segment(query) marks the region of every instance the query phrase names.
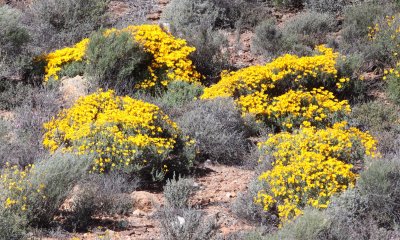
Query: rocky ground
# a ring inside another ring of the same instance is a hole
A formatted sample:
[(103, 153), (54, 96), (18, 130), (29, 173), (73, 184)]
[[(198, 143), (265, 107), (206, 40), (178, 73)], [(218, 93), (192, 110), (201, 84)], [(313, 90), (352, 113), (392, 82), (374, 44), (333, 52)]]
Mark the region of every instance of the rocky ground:
[[(195, 208), (202, 210), (208, 216), (212, 216), (216, 217), (219, 228), (219, 233), (224, 236), (236, 232), (244, 230), (250, 230), (254, 228), (231, 212), (232, 204), (235, 200), (239, 192), (245, 191), (249, 182), (254, 178), (254, 172), (236, 167), (231, 167), (219, 165), (208, 165), (198, 171), (194, 179), (194, 185), (197, 190), (191, 198), (191, 205)], [(157, 218), (157, 211), (164, 205), (164, 199), (162, 191), (153, 191), (144, 190), (132, 192), (131, 196), (134, 205), (134, 212), (128, 216), (100, 217), (95, 221), (99, 227), (94, 224), (89, 232), (72, 234), (61, 234), (51, 237), (41, 238), (46, 240), (65, 239), (83, 239), (87, 240), (102, 239), (130, 239), (141, 240), (162, 239), (160, 235), (160, 224)]]

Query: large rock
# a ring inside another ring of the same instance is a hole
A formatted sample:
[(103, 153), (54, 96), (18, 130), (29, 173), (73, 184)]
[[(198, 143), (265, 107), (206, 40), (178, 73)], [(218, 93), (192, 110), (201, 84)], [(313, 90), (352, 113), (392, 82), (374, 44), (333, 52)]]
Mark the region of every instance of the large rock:
[(60, 90), (62, 94), (62, 97), (63, 103), (65, 107), (69, 107), (73, 105), (77, 99), (88, 94), (88, 83), (86, 79), (82, 76), (77, 76), (73, 78), (71, 78), (65, 77), (61, 79), (61, 85)]

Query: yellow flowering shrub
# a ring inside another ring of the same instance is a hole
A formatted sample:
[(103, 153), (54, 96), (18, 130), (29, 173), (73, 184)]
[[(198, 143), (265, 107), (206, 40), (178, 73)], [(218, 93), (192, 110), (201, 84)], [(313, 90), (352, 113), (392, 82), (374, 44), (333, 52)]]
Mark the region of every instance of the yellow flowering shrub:
[(62, 48), (64, 49), (57, 50), (43, 57), (43, 59), (48, 63), (45, 67), (45, 81), (48, 81), (51, 77), (58, 81), (59, 78), (58, 74), (62, 69), (63, 65), (68, 63), (77, 61), (78, 62), (82, 61), (84, 57), (87, 45), (89, 43), (89, 39), (86, 38), (72, 47)]
[(311, 91), (296, 90), (298, 91), (291, 90), (280, 96), (272, 98), (270, 102), (263, 108), (259, 108), (260, 112), (251, 112), (257, 116), (262, 116), (265, 118), (264, 122), (272, 124), (282, 130), (287, 131), (304, 126), (306, 127), (315, 126), (319, 128), (324, 128), (341, 119), (345, 115), (351, 112), (350, 106), (347, 100), (340, 101), (336, 99), (332, 92), (327, 91), (323, 88), (318, 88)]
[(78, 99), (74, 106), (61, 112), (58, 116), (44, 125), (46, 131), (43, 143), (46, 148), (53, 152), (58, 149), (79, 154), (91, 153), (94, 157), (91, 171), (103, 173), (118, 168), (126, 168), (136, 171), (144, 169), (166, 173), (170, 167), (187, 167), (190, 162), (184, 162), (186, 158), (176, 159), (185, 152), (184, 148), (191, 144), (181, 139), (179, 130), (174, 122), (169, 119), (157, 106), (127, 97), (119, 97), (111, 90), (105, 92), (101, 91)]
[[(34, 167), (34, 165), (28, 166), (25, 170), (21, 170), (16, 166), (11, 166), (7, 163), (0, 176), (0, 186), (1, 192), (0, 194), (1, 198), (0, 200), (4, 208), (19, 212), (20, 211), (26, 211), (28, 207), (28, 201), (27, 197), (28, 193), (33, 186), (33, 185), (29, 180), (28, 176), (31, 171)], [(44, 185), (40, 185), (39, 188), (32, 192), (40, 196)]]
[[(178, 80), (195, 83), (201, 81), (201, 76), (196, 70), (188, 56), (196, 49), (193, 47), (188, 46), (186, 41), (175, 37), (157, 25), (140, 25), (138, 26), (129, 26), (121, 30), (115, 29), (109, 29), (104, 32), (105, 36), (115, 33), (127, 32), (132, 34), (132, 41), (136, 41), (142, 45), (146, 52), (150, 53), (153, 57), (153, 61), (148, 67), (151, 77), (140, 82), (134, 87), (137, 89), (146, 89), (151, 88), (159, 84), (166, 87), (170, 81)], [(74, 46), (55, 51), (43, 57), (47, 64), (45, 68), (45, 82), (50, 78), (58, 79), (58, 74), (61, 70), (63, 65), (75, 61), (85, 61), (86, 48), (91, 39), (85, 39)]]
[(300, 57), (293, 55), (286, 54), (263, 66), (253, 66), (239, 70), (235, 72), (224, 72), (221, 77), (221, 80), (216, 84), (204, 90), (204, 94), (200, 97), (203, 99), (210, 99), (220, 97), (234, 97), (239, 106), (244, 114), (250, 113), (253, 114), (265, 114), (270, 101), (274, 96), (278, 96), (291, 89), (294, 90), (302, 88), (306, 89), (325, 86), (328, 89), (341, 89), (350, 80), (347, 78), (338, 78), (338, 71), (335, 66), (339, 54), (330, 49), (323, 46), (316, 46), (317, 54), (313, 56)]
[(266, 142), (260, 143), (259, 147), (263, 154), (271, 156), (273, 160), (272, 169), (261, 174), (258, 179), (265, 182), (268, 187), (264, 190), (259, 192), (256, 201), (263, 205), (266, 211), (276, 209), (282, 223), (288, 221), (302, 213), (302, 209), (306, 206), (312, 206), (318, 208), (326, 208), (332, 195), (343, 191), (354, 184), (357, 175), (353, 166), (361, 163), (365, 155), (376, 156), (376, 142), (368, 133), (364, 133), (355, 128), (348, 127), (346, 122), (334, 123), (331, 128), (319, 129), (312, 127), (304, 127), (291, 133), (283, 132), (271, 136)]

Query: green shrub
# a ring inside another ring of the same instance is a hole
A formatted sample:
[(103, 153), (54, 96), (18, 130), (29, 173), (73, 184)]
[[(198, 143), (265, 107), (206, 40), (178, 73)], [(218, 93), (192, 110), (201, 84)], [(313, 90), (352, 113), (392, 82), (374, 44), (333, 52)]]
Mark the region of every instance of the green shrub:
[(400, 159), (398, 155), (393, 159), (377, 161), (373, 161), (369, 167), (365, 171), (361, 173), (360, 178), (357, 183), (357, 188), (362, 198), (366, 207), (366, 214), (370, 215), (377, 223), (380, 226), (386, 227), (387, 229), (391, 229), (394, 225), (400, 221), (400, 207), (398, 204), (400, 200)]
[(120, 33), (112, 33), (106, 37), (103, 33), (97, 33), (91, 36), (90, 41), (88, 45), (86, 54), (87, 62), (86, 72), (94, 82), (95, 85), (105, 89), (115, 89), (120, 94), (130, 93), (134, 90), (134, 86), (150, 76), (147, 67), (151, 64), (152, 58), (150, 54), (145, 52), (143, 48), (137, 43), (132, 40), (132, 34), (125, 32)]
[(72, 212), (70, 216), (68, 216), (68, 224), (74, 229), (86, 229), (94, 216), (105, 215), (110, 216), (118, 214), (119, 215), (125, 215), (131, 212), (134, 204), (129, 194), (137, 187), (138, 182), (134, 180), (129, 181), (127, 177), (122, 173), (118, 172), (114, 172), (109, 174), (92, 174), (88, 175), (81, 181), (78, 184), (77, 190), (73, 197)]
[(180, 177), (177, 178), (179, 179), (175, 179), (167, 180), (166, 186), (165, 184), (164, 189), (164, 195), (166, 203), (166, 205), (170, 208), (176, 209), (180, 209), (189, 207), (189, 200), (193, 191), (193, 188), (194, 182), (192, 179), (188, 179)]
[(305, 0), (273, 0), (274, 5), (279, 6), (277, 7), (292, 8), (302, 8), (304, 5)]
[(278, 28), (277, 23), (275, 19), (269, 19), (260, 23), (255, 29), (255, 33), (252, 42), (252, 50), (256, 52), (260, 53), (266, 56), (270, 55), (274, 56), (280, 53), (285, 47), (285, 43), (283, 40), (283, 35), (282, 31)]
[(372, 2), (364, 2), (359, 4), (355, 4), (344, 9), (344, 19), (341, 33), (342, 41), (340, 46), (343, 52), (352, 52), (356, 51), (367, 52), (369, 51), (369, 47), (367, 47), (369, 27), (371, 27), (374, 25), (375, 21), (387, 15), (391, 15), (393, 12), (392, 6), (389, 4), (379, 4)]
[(7, 5), (0, 6), (0, 64), (2, 65), (0, 68), (0, 79), (4, 77), (8, 77), (16, 74), (20, 74), (24, 69), (28, 63), (29, 54), (26, 47), (30, 40), (30, 37), (28, 31), (22, 23), (22, 14), (19, 10), (12, 8)]
[(8, 93), (3, 96), (15, 91), (14, 99), (9, 95), (11, 97), (7, 100), (13, 100), (12, 106), (17, 105), (17, 107), (13, 109), (11, 119), (9, 119), (9, 137), (0, 152), (0, 164), (2, 165), (6, 162), (23, 167), (33, 163), (45, 156), (47, 152), (43, 147), (42, 141), (43, 137), (43, 124), (51, 119), (59, 110), (61, 106), (60, 98), (58, 88), (49, 86), (45, 87), (35, 87), (27, 86), (20, 84), (10, 88)]
[(0, 110), (11, 110), (22, 105), (22, 104), (27, 97), (28, 96), (33, 94), (33, 90), (32, 86), (21, 83), (16, 83), (16, 82), (4, 79), (5, 80), (0, 80)]
[(174, 119), (182, 130), (184, 134), (189, 136), (196, 141), (196, 147), (199, 153), (199, 158), (203, 161), (210, 159), (225, 164), (240, 164), (248, 151), (248, 144), (246, 138), (246, 129), (243, 120), (232, 99), (225, 99), (224, 98), (206, 101), (196, 101), (186, 107), (183, 111), (182, 116)]
[(253, 39), (253, 50), (254, 50), (267, 56), (277, 56), (283, 53), (294, 53), (300, 55), (307, 55), (311, 54), (315, 46), (326, 42), (328, 33), (334, 30), (335, 20), (330, 14), (311, 11), (306, 11), (297, 15), (291, 19), (281, 28), (278, 27), (276, 21), (272, 19), (267, 20), (259, 24), (255, 29), (255, 35)]
[(286, 23), (282, 29), (284, 40), (291, 48), (287, 50), (303, 55), (308, 54), (313, 50), (315, 46), (326, 42), (328, 33), (334, 30), (335, 23), (335, 19), (331, 15), (327, 13), (322, 13), (311, 11), (307, 11), (297, 15)]
[(161, 234), (165, 240), (189, 239), (194, 240), (213, 239), (217, 232), (217, 227), (216, 219), (212, 217), (205, 218), (203, 213), (201, 211), (192, 209), (182, 209), (178, 210), (170, 209), (164, 209), (159, 212), (159, 219), (161, 226)]
[[(264, 211), (261, 205), (255, 203), (254, 199), (262, 188), (259, 181), (256, 180), (249, 183), (248, 189), (244, 192), (239, 193), (237, 197), (231, 207), (232, 211), (239, 217), (245, 219), (249, 221), (256, 222), (259, 224), (266, 224), (268, 220), (272, 224), (275, 217)], [(275, 218), (277, 220), (276, 215)]]
[[(215, 83), (219, 79), (220, 75), (223, 70), (231, 69), (232, 67), (229, 62), (229, 54), (227, 50), (227, 39), (220, 33), (211, 29), (210, 27), (203, 24), (201, 26), (194, 28), (180, 29), (181, 32), (183, 32), (183, 37), (188, 41), (189, 45), (196, 47), (196, 51), (191, 54), (191, 58), (197, 70), (206, 78), (204, 82), (207, 84)], [(225, 48), (225, 52), (223, 52), (223, 48)]]
[(387, 87), (386, 90), (390, 98), (398, 105), (400, 105), (400, 78), (396, 77), (395, 75), (391, 75), (388, 79), (387, 83)]
[(0, 208), (0, 239), (7, 239), (12, 240), (23, 239), (24, 236), (26, 236), (27, 230), (27, 224), (25, 216), (21, 216), (17, 214), (11, 212), (6, 209), (2, 206)]
[(281, 229), (277, 232), (266, 237), (266, 239), (272, 240), (277, 239), (275, 240), (285, 239), (290, 240), (288, 239), (305, 240), (315, 240), (330, 239), (324, 236), (324, 232), (329, 225), (329, 222), (325, 213), (315, 209), (310, 209), (305, 210), (303, 215), (295, 220), (287, 224)]
[(381, 101), (375, 101), (359, 104), (354, 106), (349, 120), (352, 125), (356, 127), (365, 131), (370, 131), (373, 136), (377, 139), (378, 143), (378, 149), (380, 153), (385, 155), (388, 154), (395, 153), (400, 143), (399, 139), (400, 133), (400, 128), (398, 122), (400, 118), (399, 108)]
[(202, 86), (181, 81), (172, 81), (168, 86), (167, 90), (153, 96), (147, 93), (139, 92), (141, 93), (134, 94), (134, 97), (145, 101), (150, 102), (158, 106), (169, 116), (173, 119), (175, 119), (183, 114), (185, 110), (185, 106), (196, 100), (203, 92), (203, 88)]
[(25, 18), (29, 24), (31, 33), (33, 38), (33, 46), (39, 50), (39, 54), (55, 49), (58, 49), (64, 46), (72, 45), (84, 38), (89, 36), (91, 32), (107, 25), (107, 12), (109, 0), (89, 0), (85, 1), (79, 0), (37, 0), (29, 9), (25, 15)]
[(333, 13), (337, 13), (342, 11), (342, 10), (346, 5), (350, 3), (350, 1), (348, 0), (305, 0), (305, 7), (309, 9), (323, 13), (329, 12)]
[(24, 170), (18, 170), (18, 167), (11, 167), (8, 165), (3, 171), (1, 175), (2, 181), (0, 186), (1, 190), (0, 199), (5, 211), (25, 219), (27, 224), (32, 227), (47, 227), (53, 222), (54, 218), (60, 207), (67, 197), (70, 191), (86, 172), (88, 168), (87, 160), (86, 162), (83, 157), (78, 157), (68, 154), (56, 154), (52, 156), (44, 158), (33, 167), (29, 167)]

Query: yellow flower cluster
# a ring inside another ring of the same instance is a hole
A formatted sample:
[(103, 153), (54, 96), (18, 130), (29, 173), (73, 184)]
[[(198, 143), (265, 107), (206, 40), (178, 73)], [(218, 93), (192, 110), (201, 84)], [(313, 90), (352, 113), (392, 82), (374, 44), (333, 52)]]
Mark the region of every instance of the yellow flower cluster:
[[(109, 29), (104, 32), (105, 36), (114, 33), (127, 32), (132, 34), (132, 41), (136, 41), (142, 45), (146, 51), (152, 54), (154, 58), (152, 64), (147, 67), (152, 77), (136, 85), (136, 89), (144, 89), (151, 88), (158, 84), (166, 87), (170, 81), (178, 80), (195, 83), (201, 81), (201, 76), (196, 70), (188, 56), (196, 49), (193, 47), (189, 47), (186, 41), (182, 39), (176, 38), (169, 33), (165, 32), (162, 28), (157, 25), (140, 25), (138, 26), (129, 26), (121, 30), (113, 29)], [(46, 73), (45, 78), (46, 81), (51, 77), (58, 79), (57, 75), (64, 64), (74, 61), (83, 61), (85, 54), (87, 45), (91, 39), (84, 39), (73, 47), (61, 49), (47, 55), (44, 58), (47, 63), (45, 70)]]
[(314, 126), (321, 128), (323, 128), (330, 125), (351, 111), (350, 106), (347, 100), (340, 101), (336, 99), (332, 92), (326, 91), (323, 87), (310, 91), (296, 90), (298, 91), (290, 90), (281, 96), (275, 97), (269, 102), (267, 106), (260, 108), (260, 112), (250, 112), (258, 116), (265, 116), (265, 122), (272, 124), (282, 130), (287, 131), (303, 126), (307, 127)]
[(11, 166), (7, 163), (0, 176), (0, 200), (3, 204), (6, 209), (11, 209), (17, 211), (26, 211), (28, 207), (28, 200), (27, 196), (32, 192), (38, 195), (44, 199), (43, 190), (46, 187), (41, 183), (36, 190), (32, 191), (33, 184), (29, 182), (28, 177), (29, 173), (34, 169), (34, 165), (29, 165), (25, 170), (21, 170), (16, 166)]
[(349, 78), (339, 78), (337, 70), (335, 66), (339, 54), (330, 49), (323, 46), (317, 46), (316, 50), (320, 53), (314, 56), (298, 57), (298, 56), (286, 54), (263, 66), (253, 66), (234, 72), (224, 72), (221, 77), (221, 80), (216, 84), (204, 90), (204, 94), (200, 97), (203, 99), (210, 99), (220, 97), (235, 97), (238, 105), (240, 106), (243, 113), (250, 113), (254, 114), (265, 113), (270, 101), (272, 97), (291, 89), (296, 89), (304, 87), (323, 85), (328, 81), (327, 85), (332, 85), (339, 89), (342, 88), (345, 83), (349, 82)]
[(284, 132), (273, 135), (264, 143), (258, 144), (264, 154), (268, 154), (273, 157), (274, 161), (272, 170), (267, 171), (260, 175), (259, 179), (266, 182), (269, 186), (268, 190), (260, 191), (257, 198), (257, 202), (262, 204), (267, 211), (275, 207), (282, 223), (283, 223), (302, 213), (302, 208), (306, 206), (312, 206), (318, 208), (326, 208), (332, 195), (345, 190), (355, 182), (357, 174), (353, 172), (353, 164), (361, 159), (364, 154), (372, 156), (376, 156), (376, 142), (368, 133), (364, 133), (355, 128), (349, 128), (346, 122), (335, 123), (331, 128), (321, 129), (317, 129), (313, 127), (304, 127), (292, 133)]
[[(146, 50), (154, 56), (154, 60), (149, 69), (150, 73), (152, 74), (153, 78), (146, 81), (138, 85), (138, 88), (142, 88), (145, 89), (154, 86), (159, 80), (164, 87), (171, 81), (178, 80), (195, 83), (200, 81), (201, 75), (196, 71), (192, 61), (187, 57), (197, 49), (187, 46), (186, 40), (176, 38), (169, 33), (166, 32), (157, 25), (143, 25), (141, 26), (129, 26), (121, 31), (129, 31), (133, 33), (135, 40), (143, 45)], [(160, 70), (164, 72), (162, 75), (166, 75), (166, 79), (158, 79), (156, 72)]]
[(45, 81), (48, 81), (51, 77), (58, 81), (59, 78), (58, 73), (62, 70), (62, 66), (68, 63), (76, 61), (82, 61), (85, 55), (86, 48), (88, 43), (89, 43), (89, 39), (86, 38), (72, 47), (62, 48), (64, 49), (57, 50), (43, 57), (42, 58), (48, 63), (45, 67)]
[(175, 146), (178, 140), (178, 130), (176, 124), (169, 119), (157, 106), (127, 97), (116, 96), (112, 90), (105, 92), (101, 91), (78, 99), (74, 106), (62, 112), (54, 119), (43, 125), (46, 131), (43, 142), (44, 146), (54, 152), (60, 148), (68, 152), (74, 152), (78, 154), (94, 154), (93, 171), (98, 172), (105, 172), (115, 168), (130, 167), (138, 168), (160, 166), (165, 170), (168, 164), (164, 162), (167, 158), (168, 154), (175, 150)]

